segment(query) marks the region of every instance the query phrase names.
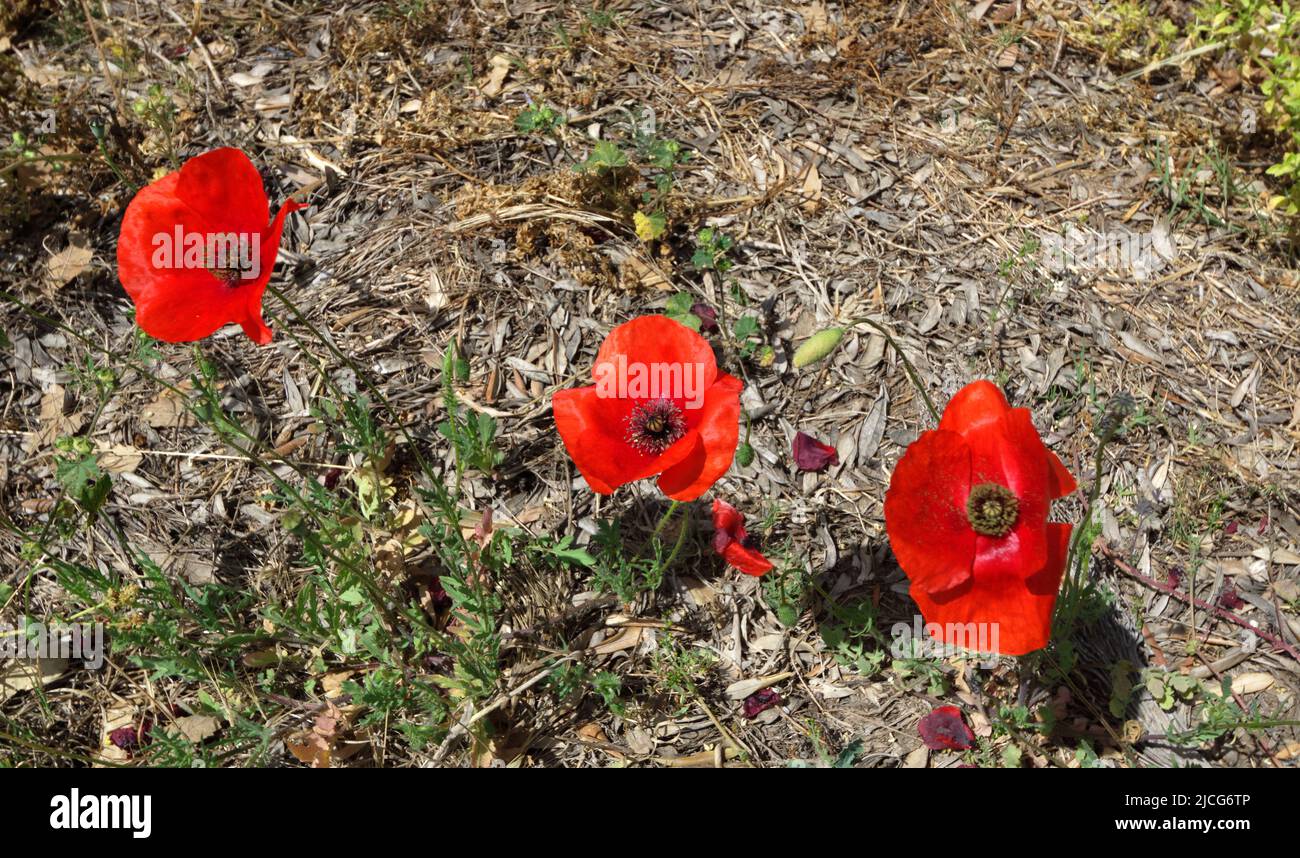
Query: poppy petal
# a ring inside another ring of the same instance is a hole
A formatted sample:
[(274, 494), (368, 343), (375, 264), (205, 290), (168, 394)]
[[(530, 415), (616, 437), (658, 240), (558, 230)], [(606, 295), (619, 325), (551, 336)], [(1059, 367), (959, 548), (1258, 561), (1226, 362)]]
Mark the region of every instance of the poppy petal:
[(762, 576), (773, 568), (773, 564), (758, 551), (754, 549), (746, 547), (739, 542), (731, 542), (723, 552), (723, 556), (726, 562), (746, 574), (753, 576)]
[(964, 501), (969, 492), (971, 475), (971, 454), (962, 437), (956, 433), (940, 429), (928, 431), (910, 445), (895, 467), (884, 503), (885, 520), (891, 546), (900, 565), (913, 583), (913, 588), (936, 594), (946, 593), (962, 585), (971, 578), (976, 543), (975, 534), (966, 520)]
[(1016, 408), (1005, 411), (998, 420), (977, 433), (967, 433), (964, 437), (972, 452), (972, 486), (989, 481), (1008, 487), (1015, 495), (1019, 504), (1018, 517), (1011, 531), (1004, 537), (977, 536), (975, 572), (1023, 580), (1042, 567), (1048, 553), (1044, 529), (1050, 504), (1048, 453), (1032, 424), (1028, 409)]
[(626, 405), (626, 401), (612, 400), (600, 395), (596, 386), (556, 391), (552, 399), (552, 408), (556, 426), (571, 457), (592, 490), (602, 494), (610, 494), (621, 485), (651, 476), (693, 454), (700, 445), (699, 433), (689, 432), (658, 456), (645, 454), (630, 446), (622, 436), (612, 433), (621, 430), (623, 424), (610, 416)]
[(601, 344), (593, 369), (593, 378), (598, 378), (596, 367), (607, 363), (617, 363), (620, 356), (630, 363), (639, 363), (647, 366), (656, 365), (698, 366), (702, 368), (702, 390), (707, 391), (718, 378), (716, 359), (709, 343), (696, 332), (674, 320), (662, 315), (648, 315), (633, 319), (613, 329)]
[(830, 465), (839, 465), (838, 453), (835, 447), (820, 442), (800, 430), (794, 437), (792, 445), (792, 454), (797, 467), (804, 471), (819, 471)]
[(1048, 554), (1045, 565), (1027, 580), (1010, 580), (986, 575), (978, 567), (970, 583), (955, 592), (935, 599), (914, 584), (910, 592), (925, 618), (930, 631), (940, 631), (934, 637), (948, 644), (1009, 655), (1021, 655), (1043, 648), (1050, 640), (1052, 615), (1065, 565), (1071, 529), (1069, 524), (1049, 523), (1046, 527)]
[(986, 426), (995, 422), (1009, 409), (1009, 404), (1000, 388), (989, 380), (978, 380), (963, 387), (948, 403), (937, 428), (968, 435), (980, 432)]
[(712, 520), (715, 531), (726, 533), (730, 539), (742, 539), (745, 534), (742, 514), (732, 505), (720, 499), (715, 499), (712, 508)]
[(748, 719), (752, 719), (773, 706), (779, 705), (782, 701), (781, 695), (772, 688), (764, 688), (746, 697), (743, 703), (743, 715)]
[(1077, 481), (1054, 452), (1048, 451), (1048, 462), (1049, 468), (1048, 491), (1050, 499), (1057, 499), (1073, 493), (1077, 488)]
[(700, 444), (689, 456), (668, 466), (659, 478), (659, 487), (669, 498), (680, 501), (692, 501), (704, 494), (731, 466), (739, 440), (740, 393), (742, 389), (741, 381), (726, 373), (718, 373), (716, 382), (705, 391), (700, 421), (690, 433), (698, 436)]
[(246, 301), (244, 317), (234, 319), (252, 340), (261, 345), (269, 344), (273, 334), (262, 318), (262, 303), (265, 291), (273, 272), (281, 240), (284, 223), (288, 214), (309, 207), (292, 199), (286, 201), (280, 208), (273, 222), (262, 229), (261, 256), (261, 273), (255, 282), (243, 285), (237, 290), (244, 293)]
[(224, 230), (259, 234), (265, 229), (269, 219), (269, 204), (261, 177), (252, 161), (239, 149), (224, 147), (207, 152), (186, 161), (179, 172), (176, 194), (192, 211), (209, 224), (220, 224)]
[(918, 722), (918, 732), (927, 748), (931, 750), (967, 750), (973, 746), (975, 739), (974, 733), (965, 722), (961, 711), (955, 706), (948, 705), (936, 708)]
[(696, 303), (691, 306), (690, 312), (700, 319), (700, 329), (701, 333), (708, 333), (715, 332), (719, 329), (717, 322), (717, 311), (709, 305), (701, 303)]
[(721, 555), (727, 563), (750, 575), (761, 576), (774, 567), (758, 550), (744, 545), (748, 535), (744, 525), (744, 516), (735, 507), (719, 499), (715, 499), (712, 510), (712, 515), (715, 532), (713, 542), (714, 550)]
[(1065, 572), (1073, 526), (1069, 523), (1049, 522), (1046, 526), (1047, 536), (1048, 556), (1043, 568), (1027, 580), (1028, 589), (1035, 594), (1056, 596)]

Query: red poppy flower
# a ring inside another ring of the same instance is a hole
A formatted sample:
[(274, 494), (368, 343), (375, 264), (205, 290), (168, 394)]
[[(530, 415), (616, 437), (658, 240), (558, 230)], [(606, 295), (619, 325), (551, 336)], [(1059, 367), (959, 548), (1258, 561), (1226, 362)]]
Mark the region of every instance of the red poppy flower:
[(120, 280), (136, 306), (136, 322), (147, 334), (170, 343), (202, 339), (228, 323), (238, 323), (250, 338), (261, 345), (270, 342), (272, 333), (262, 320), (261, 301), (274, 266), (286, 215), (306, 206), (288, 199), (269, 225), (269, 205), (259, 173), (247, 156), (235, 148), (220, 148), (188, 160), (181, 169), (148, 185), (133, 198), (124, 215), (117, 250)]
[(752, 576), (760, 576), (773, 569), (773, 564), (762, 555), (753, 545), (744, 525), (744, 516), (735, 508), (726, 502), (715, 499), (712, 510), (712, 514), (715, 531), (713, 542), (714, 550), (724, 558), (727, 563)]
[(973, 732), (965, 722), (962, 713), (958, 707), (949, 705), (936, 708), (918, 722), (918, 731), (926, 747), (932, 750), (967, 750), (973, 746), (975, 738)]
[[(928, 623), (941, 625), (944, 642), (972, 648), (968, 635), (984, 631), (980, 639), (996, 641), (996, 652), (1017, 656), (1047, 645), (1052, 613), (1064, 568), (1071, 525), (1047, 522), (1050, 502), (1073, 491), (1077, 484), (1056, 455), (1045, 448), (1025, 408), (1010, 408), (1001, 391), (989, 381), (978, 381), (966, 386), (950, 401), (937, 429), (925, 432), (907, 450), (895, 468), (883, 508), (893, 553), (911, 582), (910, 592)], [(987, 625), (972, 629), (970, 623)]]
[(738, 442), (741, 381), (717, 369), (712, 347), (697, 332), (667, 317), (654, 315), (635, 319), (613, 329), (600, 347), (593, 370), (596, 386), (557, 391), (552, 402), (556, 425), (568, 452), (592, 490), (608, 495), (621, 485), (657, 475), (660, 489), (673, 500), (688, 501), (698, 498), (730, 468)]

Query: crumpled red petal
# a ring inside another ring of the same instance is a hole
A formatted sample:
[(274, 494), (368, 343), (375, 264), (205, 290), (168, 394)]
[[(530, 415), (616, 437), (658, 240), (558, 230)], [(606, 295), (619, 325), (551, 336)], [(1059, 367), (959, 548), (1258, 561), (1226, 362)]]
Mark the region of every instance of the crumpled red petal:
[(820, 471), (831, 465), (839, 465), (838, 453), (835, 447), (823, 443), (801, 431), (794, 436), (792, 444), (792, 454), (797, 467), (801, 470), (808, 471)]
[(975, 739), (974, 733), (965, 722), (962, 712), (956, 706), (942, 706), (933, 710), (918, 722), (918, 732), (927, 748), (934, 750), (967, 750), (973, 746)]
[(712, 515), (715, 532), (713, 540), (714, 550), (723, 556), (724, 560), (744, 573), (759, 577), (774, 568), (772, 563), (757, 550), (746, 545), (748, 535), (744, 525), (744, 517), (735, 507), (719, 499), (715, 499), (712, 510)]

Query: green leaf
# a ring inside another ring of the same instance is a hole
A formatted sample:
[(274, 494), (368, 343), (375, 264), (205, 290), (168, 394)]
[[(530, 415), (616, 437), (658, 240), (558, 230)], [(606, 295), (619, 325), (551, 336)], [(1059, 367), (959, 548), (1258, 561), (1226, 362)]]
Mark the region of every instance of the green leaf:
[(561, 549), (557, 547), (552, 552), (556, 557), (564, 561), (580, 565), (589, 568), (595, 566), (597, 561), (588, 551), (582, 548), (569, 548)]
[(856, 759), (863, 751), (864, 744), (862, 740), (858, 739), (846, 746), (841, 752), (832, 765), (833, 768), (851, 768)]
[(647, 150), (648, 159), (652, 165), (662, 170), (669, 170), (677, 164), (688, 159), (683, 154), (679, 143), (674, 140), (656, 139)]
[(678, 291), (667, 301), (665, 309), (668, 315), (674, 316), (688, 314), (693, 304), (693, 297), (690, 293), (683, 291)]
[(759, 327), (757, 317), (750, 315), (737, 319), (733, 326), (733, 333), (737, 339), (744, 340), (758, 333)]
[(594, 145), (591, 153), (582, 166), (586, 170), (616, 168), (624, 166), (628, 163), (626, 154), (622, 152), (616, 144), (610, 141), (599, 141)]
[(695, 302), (693, 296), (689, 292), (679, 291), (667, 301), (664, 314), (678, 322), (699, 332), (702, 324), (701, 319), (689, 311)]
[(660, 211), (647, 214), (638, 210), (632, 215), (636, 234), (641, 241), (648, 242), (660, 238), (666, 231), (667, 223), (665, 214)]
[(564, 118), (549, 106), (526, 108), (517, 115), (515, 122), (515, 128), (522, 133), (530, 133), (535, 131), (548, 132), (564, 122)]
[(72, 459), (60, 459), (56, 466), (56, 477), (73, 500), (90, 516), (95, 516), (103, 506), (112, 488), (111, 477), (101, 472), (94, 456), (87, 455)]
[(111, 478), (106, 474), (100, 477), (93, 485), (89, 486), (82, 496), (78, 499), (80, 504), (88, 515), (93, 517), (99, 512), (111, 492), (112, 486)]
[(100, 477), (101, 473), (94, 456), (86, 456), (71, 460), (60, 460), (56, 467), (56, 477), (73, 498), (80, 497), (86, 490), (89, 485), (93, 485)]
[(1005, 768), (1021, 768), (1022, 753), (1019, 747), (1015, 745), (1007, 745), (1002, 752), (1002, 763)]

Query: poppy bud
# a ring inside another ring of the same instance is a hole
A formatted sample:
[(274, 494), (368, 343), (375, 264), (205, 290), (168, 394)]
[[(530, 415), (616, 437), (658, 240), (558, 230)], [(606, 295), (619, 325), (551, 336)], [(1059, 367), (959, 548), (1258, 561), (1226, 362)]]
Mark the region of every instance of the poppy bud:
[(843, 336), (845, 329), (836, 327), (824, 330), (815, 334), (805, 341), (795, 352), (793, 358), (793, 364), (794, 368), (800, 368), (819, 361), (826, 357), (836, 348)]

